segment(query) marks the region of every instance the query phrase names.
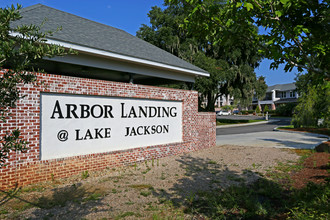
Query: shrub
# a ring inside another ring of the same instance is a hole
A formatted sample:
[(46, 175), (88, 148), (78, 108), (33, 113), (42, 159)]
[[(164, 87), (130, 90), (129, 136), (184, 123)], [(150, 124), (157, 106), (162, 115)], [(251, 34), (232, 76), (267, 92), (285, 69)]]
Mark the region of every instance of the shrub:
[(276, 110), (269, 110), (268, 113), (272, 115), (276, 115)]
[(222, 109), (226, 111), (233, 110), (234, 108), (234, 106), (230, 105), (224, 105), (226, 106), (222, 106)]
[(246, 110), (242, 110), (241, 113), (243, 115), (247, 115), (248, 113), (248, 111)]
[(279, 116), (287, 116), (291, 117), (293, 114), (294, 108), (295, 108), (297, 104), (295, 103), (286, 103), (288, 104), (283, 104), (277, 107), (276, 110), (276, 114)]
[(263, 112), (266, 112), (264, 113), (269, 112), (269, 109), (267, 104), (264, 108)]
[(259, 105), (256, 107), (256, 113), (258, 114), (262, 113), (261, 112)]

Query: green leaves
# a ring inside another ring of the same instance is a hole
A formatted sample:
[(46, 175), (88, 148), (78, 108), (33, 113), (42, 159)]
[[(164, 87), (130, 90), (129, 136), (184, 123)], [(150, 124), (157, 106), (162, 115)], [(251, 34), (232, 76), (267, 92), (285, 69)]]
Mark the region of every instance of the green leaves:
[(8, 131), (2, 138), (1, 143), (2, 145), (0, 149), (0, 168), (4, 166), (6, 162), (7, 159), (9, 159), (9, 154), (12, 150), (17, 151), (24, 152), (28, 150), (27, 143), (28, 145), (28, 142), (20, 138), (20, 132), (17, 128), (10, 133)]
[(278, 17), (281, 17), (282, 16), (282, 12), (280, 11), (275, 11), (275, 15)]
[(236, 6), (237, 8), (241, 7), (243, 4), (244, 3), (238, 2), (237, 1)]
[(290, 1), (291, 0), (280, 0), (281, 3), (286, 6)]
[(247, 10), (248, 11), (249, 11), (254, 8), (252, 4), (247, 2), (246, 3), (245, 1), (244, 6)]
[[(22, 98), (19, 90), (16, 85), (19, 84), (23, 84), (34, 83), (36, 80), (35, 74), (26, 71), (31, 69), (44, 57), (48, 57), (61, 56), (69, 53), (74, 54), (73, 50), (66, 50), (65, 48), (55, 45), (49, 45), (45, 44), (45, 38), (52, 34), (52, 32), (41, 32), (39, 26), (31, 25), (23, 25), (15, 27), (11, 27), (11, 23), (20, 19), (21, 17), (19, 10), (22, 6), (18, 5), (16, 7), (13, 5), (10, 7), (0, 9), (0, 71), (4, 68), (9, 68), (9, 70), (4, 72), (0, 78), (0, 119), (4, 122), (10, 118), (9, 108), (14, 108), (17, 101)], [(19, 130), (16, 129), (11, 132), (7, 131), (6, 135), (1, 137), (0, 144), (0, 167), (3, 166), (11, 151), (24, 151), (28, 149), (28, 144), (25, 140), (21, 139)]]
[[(242, 75), (244, 65), (248, 64), (253, 67), (252, 59), (243, 59), (247, 57), (252, 57), (256, 58), (255, 54), (274, 61), (269, 68), (277, 69), (281, 63), (285, 65), (284, 71), (291, 71), (295, 68), (306, 76), (307, 79), (305, 85), (300, 87), (306, 90), (308, 84), (315, 86), (321, 85), (330, 78), (329, 72), (330, 68), (330, 20), (329, 16), (330, 12), (329, 1), (284, 0), (275, 1), (271, 0), (233, 0), (223, 1), (205, 0), (201, 1), (197, 0), (190, 0), (188, 4), (186, 0), (170, 0), (183, 7), (185, 11), (186, 22), (184, 26), (189, 34), (200, 39), (207, 39), (212, 45), (212, 51), (207, 54), (217, 54), (215, 57), (226, 60), (227, 67), (225, 73), (231, 76), (232, 81), (228, 80), (228, 83), (221, 84), (222, 88), (226, 87), (228, 92), (231, 84), (239, 85), (241, 82), (248, 81), (253, 78)], [(256, 33), (255, 25), (265, 32), (261, 34)]]
[[(251, 33), (256, 36), (256, 28), (248, 22), (240, 21), (241, 23), (237, 25), (237, 16), (230, 14), (233, 11), (227, 10), (226, 0), (215, 1), (207, 0), (202, 2), (197, 0), (188, 1), (172, 1), (168, 8), (161, 10), (154, 8), (149, 12), (150, 22), (151, 26), (147, 28), (144, 24), (138, 32), (137, 36), (203, 69), (207, 70), (210, 74), (209, 78), (199, 76), (196, 80), (195, 87), (199, 94), (199, 101), (207, 100), (207, 105), (203, 110), (213, 111), (216, 98), (221, 94), (228, 94), (235, 89), (238, 91), (239, 97), (252, 98), (253, 92), (251, 88), (256, 79), (253, 69), (260, 60), (255, 49), (257, 45), (245, 39), (246, 35)], [(243, 8), (243, 4), (237, 5)]]

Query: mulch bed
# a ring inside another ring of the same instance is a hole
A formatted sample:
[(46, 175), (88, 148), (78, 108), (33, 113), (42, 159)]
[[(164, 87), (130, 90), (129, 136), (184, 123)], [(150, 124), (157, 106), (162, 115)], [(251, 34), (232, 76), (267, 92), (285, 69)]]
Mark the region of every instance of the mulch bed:
[[(305, 160), (303, 164), (304, 168), (301, 170), (293, 174), (292, 175), (291, 177), (293, 181), (293, 187), (297, 189), (299, 189), (304, 188), (307, 184), (308, 182), (312, 182), (317, 184), (321, 184), (327, 181), (325, 180), (330, 178), (330, 174), (328, 171), (330, 168), (330, 154), (325, 152), (315, 152)], [(329, 144), (330, 146), (330, 142), (326, 142)]]
[[(310, 181), (317, 184), (321, 184), (329, 180), (330, 176), (330, 153), (329, 155), (330, 149), (330, 140), (321, 144), (315, 148), (316, 152), (314, 153), (305, 160), (303, 164), (304, 168), (297, 172), (292, 174), (291, 177), (293, 181), (293, 187), (297, 189), (304, 188)], [(322, 134), (330, 136), (330, 130), (327, 128), (296, 128), (292, 129), (282, 129), (285, 130), (304, 132), (308, 132)]]

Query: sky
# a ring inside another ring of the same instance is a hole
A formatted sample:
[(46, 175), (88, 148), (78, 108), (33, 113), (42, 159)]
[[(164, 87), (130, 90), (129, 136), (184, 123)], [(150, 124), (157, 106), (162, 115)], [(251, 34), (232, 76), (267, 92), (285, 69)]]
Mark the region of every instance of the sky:
[[(40, 3), (48, 6), (98, 22), (123, 30), (135, 36), (142, 24), (149, 24), (148, 12), (150, 11), (152, 6), (158, 6), (162, 8), (163, 0), (84, 0), (7, 0), (0, 0), (0, 7), (2, 8), (13, 4), (15, 5), (18, 3), (25, 7)], [(277, 84), (291, 83), (295, 81), (294, 79), (296, 75), (297, 71), (293, 70), (292, 72), (286, 73), (283, 69), (285, 65), (281, 65), (277, 70), (270, 70), (269, 68), (271, 61), (269, 60), (263, 60), (260, 65), (255, 71), (258, 76), (265, 76), (267, 85), (269, 86)]]

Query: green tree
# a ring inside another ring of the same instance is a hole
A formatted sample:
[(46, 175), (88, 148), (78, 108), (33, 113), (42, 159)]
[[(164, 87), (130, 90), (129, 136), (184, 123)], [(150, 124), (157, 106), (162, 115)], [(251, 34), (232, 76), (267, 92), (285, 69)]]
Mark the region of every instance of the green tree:
[[(289, 0), (233, 0), (226, 3), (213, 0), (207, 0), (203, 1), (195, 0), (167, 0), (167, 2), (174, 4), (182, 4), (186, 12), (185, 25), (189, 31), (201, 33), (211, 41), (217, 44), (226, 44), (228, 41), (245, 39), (247, 41), (258, 41), (263, 42), (259, 51), (266, 57), (274, 60), (270, 67), (277, 68), (279, 64), (285, 63), (285, 70), (291, 70), (296, 66), (300, 71), (304, 70), (318, 74), (323, 74), (328, 73), (329, 69), (330, 51), (330, 20), (329, 1), (311, 1)], [(265, 30), (265, 34), (260, 34), (256, 35), (255, 31), (251, 27), (251, 23)], [(219, 34), (223, 37), (214, 42), (212, 39), (217, 39)]]
[(257, 105), (256, 109), (256, 113), (258, 116), (261, 112), (259, 105)]
[[(227, 42), (244, 40), (250, 42), (260, 43), (258, 52), (264, 57), (273, 60), (270, 67), (274, 69), (278, 68), (281, 63), (285, 65), (284, 71), (290, 71), (296, 67), (300, 73), (298, 78), (297, 85), (299, 92), (303, 94), (310, 94), (312, 89), (317, 89), (322, 94), (327, 93), (327, 87), (325, 86), (329, 80), (330, 50), (330, 12), (328, 0), (312, 1), (290, 0), (232, 0), (225, 3), (212, 0), (198, 1), (200, 0), (167, 0), (168, 3), (183, 5), (186, 14), (184, 26), (189, 32), (196, 32), (201, 33), (211, 42), (217, 45), (227, 46)], [(263, 30), (262, 34), (256, 34), (250, 24), (253, 24)], [(304, 112), (302, 108), (297, 111), (297, 117)], [(302, 104), (299, 108), (307, 107), (308, 105), (303, 105), (304, 99), (300, 98)], [(318, 104), (313, 106), (321, 105), (322, 101)], [(316, 117), (315, 113), (310, 115)], [(318, 88), (323, 88), (322, 92)]]
[[(18, 100), (24, 98), (20, 95), (20, 91), (17, 85), (19, 84), (36, 83), (36, 76), (30, 71), (35, 64), (44, 57), (51, 57), (63, 55), (67, 53), (73, 53), (71, 50), (67, 51), (64, 48), (54, 45), (45, 44), (45, 39), (53, 33), (50, 32), (42, 33), (39, 26), (31, 25), (12, 26), (11, 23), (20, 19), (21, 19), (20, 11), (21, 5), (13, 6), (0, 9), (0, 71), (2, 71), (0, 79), (0, 117), (3, 124), (10, 118), (9, 110), (16, 107), (15, 105)], [(20, 138), (20, 132), (17, 128), (12, 131), (3, 131), (6, 133), (1, 137), (0, 156), (0, 167), (3, 166), (8, 158), (11, 151), (24, 151), (28, 149), (28, 143), (24, 140)], [(2, 131), (2, 125), (0, 128)]]
[(254, 92), (255, 92), (255, 96), (258, 100), (262, 100), (265, 97), (266, 93), (268, 87), (265, 81), (265, 77), (261, 76), (260, 77), (259, 76), (255, 85)]
[[(221, 94), (219, 87), (220, 82), (224, 81), (225, 74), (223, 69), (220, 67), (226, 65), (223, 60), (217, 60), (213, 58), (207, 57), (204, 53), (200, 52), (193, 56), (193, 63), (197, 66), (206, 70), (210, 73), (210, 78), (202, 77), (196, 77), (195, 87), (199, 94), (199, 111), (205, 110), (210, 111), (214, 111), (214, 107), (216, 100)], [(206, 100), (206, 106), (202, 110), (203, 103), (202, 102)]]
[[(239, 97), (243, 98), (252, 97), (253, 93), (251, 88), (247, 89), (247, 87), (252, 87), (256, 80), (254, 69), (258, 65), (260, 58), (257, 54), (256, 45), (246, 41), (228, 41), (226, 46), (213, 44), (214, 39), (206, 38), (202, 33), (196, 32), (192, 32), (182, 26), (184, 19), (187, 15), (184, 6), (180, 3), (176, 4), (168, 4), (166, 9), (163, 10), (158, 7), (153, 7), (148, 15), (150, 18), (150, 26), (144, 25), (137, 31), (137, 36), (173, 54), (206, 70), (210, 73), (210, 78), (197, 77), (195, 87), (199, 92), (199, 100), (200, 104), (207, 103), (204, 110), (210, 111), (214, 111), (214, 105), (217, 98), (222, 95), (235, 94)], [(256, 31), (255, 27), (251, 28)], [(241, 33), (245, 32), (242, 29)]]
[(312, 85), (309, 85), (306, 92), (301, 93), (301, 97), (300, 98), (293, 117), (292, 124), (296, 127), (314, 127), (318, 126), (318, 119), (324, 120), (321, 126), (325, 127), (329, 127), (330, 123), (330, 82), (328, 81), (321, 85), (316, 86)]
[(240, 89), (235, 89), (232, 93), (234, 97), (234, 99), (240, 109), (245, 107), (249, 107), (251, 105), (253, 97), (255, 97), (259, 99), (259, 100), (263, 98), (265, 95), (267, 89), (267, 85), (266, 84), (263, 76), (261, 76), (257, 78), (254, 72), (255, 71), (251, 71), (249, 76), (250, 76), (249, 80), (251, 81), (242, 85), (242, 90)]
[(268, 105), (265, 105), (263, 112), (265, 113), (269, 111)]

